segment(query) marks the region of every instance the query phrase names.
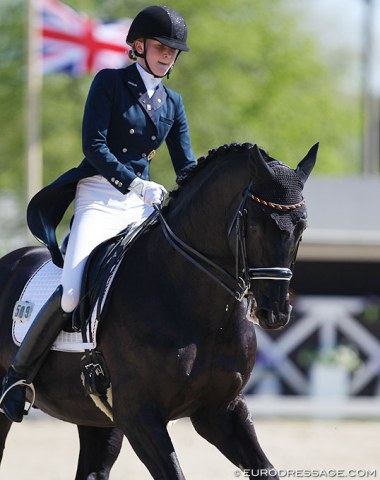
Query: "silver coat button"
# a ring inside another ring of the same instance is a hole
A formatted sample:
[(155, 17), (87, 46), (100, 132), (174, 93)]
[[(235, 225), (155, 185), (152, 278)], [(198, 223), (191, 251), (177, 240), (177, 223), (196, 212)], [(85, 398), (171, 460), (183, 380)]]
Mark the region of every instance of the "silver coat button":
[(139, 177), (141, 177), (141, 172), (137, 172), (136, 176), (137, 175)]
[(152, 141), (156, 140), (156, 136), (154, 134), (151, 138), (151, 140), (154, 140)]
[(126, 153), (127, 152), (127, 148), (125, 146), (122, 150), (122, 152)]
[(129, 132), (130, 134), (134, 134), (135, 132), (133, 128), (131, 128)]

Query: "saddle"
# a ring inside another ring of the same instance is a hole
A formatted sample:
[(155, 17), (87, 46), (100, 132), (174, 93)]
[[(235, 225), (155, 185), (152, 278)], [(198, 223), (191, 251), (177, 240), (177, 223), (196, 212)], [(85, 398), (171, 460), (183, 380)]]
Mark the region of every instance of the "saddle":
[(97, 308), (96, 317), (99, 322), (107, 310), (107, 304), (106, 299), (112, 287), (112, 282), (115, 274), (122, 261), (132, 246), (137, 240), (157, 223), (158, 212), (155, 211), (142, 223), (135, 228), (135, 222), (129, 225), (117, 235), (103, 242), (94, 249), (87, 260), (83, 276), (81, 291), (81, 299), (77, 307), (73, 313), (73, 325), (76, 330), (82, 331), (82, 335), (86, 336), (86, 330), (91, 336), (91, 329), (87, 330), (93, 310)]

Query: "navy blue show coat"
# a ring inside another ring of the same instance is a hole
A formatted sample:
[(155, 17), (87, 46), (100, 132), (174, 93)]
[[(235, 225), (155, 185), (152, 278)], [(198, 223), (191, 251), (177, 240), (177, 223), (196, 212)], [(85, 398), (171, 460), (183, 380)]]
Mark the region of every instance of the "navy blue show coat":
[(85, 106), (82, 131), (82, 144), (85, 157), (79, 166), (70, 170), (35, 195), (28, 205), (27, 220), (31, 232), (43, 243), (48, 246), (55, 264), (62, 267), (63, 262), (58, 246), (55, 231), (69, 205), (74, 198), (77, 184), (80, 179), (99, 174), (103, 176), (117, 189), (124, 194), (128, 192), (129, 185), (137, 177), (148, 180), (150, 160), (154, 151), (165, 141), (176, 173), (180, 175), (195, 164), (195, 160), (190, 141), (189, 129), (181, 96), (161, 83), (151, 98), (147, 94), (145, 86), (135, 64), (122, 69), (106, 69), (99, 72), (93, 80)]

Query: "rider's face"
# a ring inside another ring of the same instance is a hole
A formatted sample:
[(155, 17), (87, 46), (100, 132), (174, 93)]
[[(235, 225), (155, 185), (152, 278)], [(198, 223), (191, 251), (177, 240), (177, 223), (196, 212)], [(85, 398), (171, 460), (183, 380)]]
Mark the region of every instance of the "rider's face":
[[(146, 39), (146, 56), (147, 62), (150, 68), (154, 74), (160, 77), (166, 75), (170, 68), (173, 64), (177, 56), (178, 50), (164, 45), (158, 41), (153, 39)], [(135, 43), (135, 47), (139, 53), (142, 53), (144, 49), (144, 43), (138, 39)], [(146, 67), (145, 60), (141, 58), (137, 58), (142, 67), (146, 70), (148, 70)]]

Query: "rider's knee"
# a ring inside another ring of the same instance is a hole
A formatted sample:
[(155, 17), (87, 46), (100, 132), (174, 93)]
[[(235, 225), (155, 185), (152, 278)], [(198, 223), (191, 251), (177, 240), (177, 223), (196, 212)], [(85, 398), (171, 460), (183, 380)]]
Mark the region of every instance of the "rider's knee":
[(66, 292), (63, 292), (61, 302), (61, 307), (64, 312), (69, 313), (70, 313), (75, 309), (79, 302), (79, 297), (76, 293), (71, 290), (70, 290)]

